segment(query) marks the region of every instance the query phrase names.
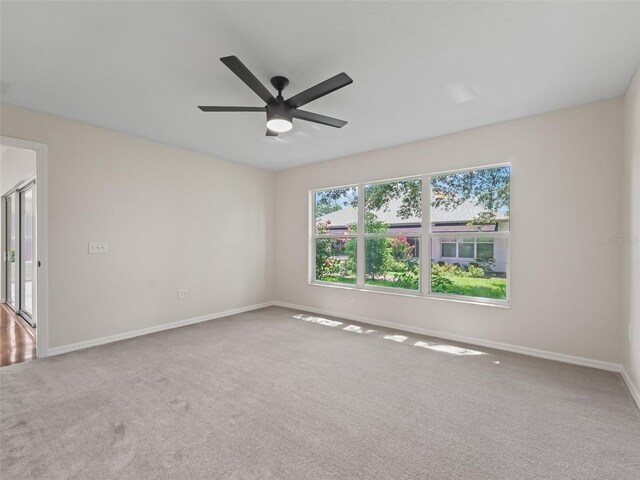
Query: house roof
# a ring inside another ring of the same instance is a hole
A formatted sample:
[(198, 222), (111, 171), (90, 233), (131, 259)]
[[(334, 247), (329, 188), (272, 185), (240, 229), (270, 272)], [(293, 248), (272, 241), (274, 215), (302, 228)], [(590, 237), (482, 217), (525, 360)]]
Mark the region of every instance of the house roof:
[[(458, 223), (466, 223), (471, 221), (484, 211), (484, 208), (469, 201), (466, 201), (457, 207), (448, 210), (442, 207), (437, 208), (431, 207), (431, 223), (443, 223), (447, 222)], [(389, 202), (388, 207), (374, 212), (379, 220), (391, 225), (402, 224), (410, 224), (421, 223), (421, 217), (411, 216), (407, 218), (401, 218), (397, 215), (402, 202), (398, 199), (394, 199)], [(323, 222), (330, 221), (332, 226), (342, 226), (357, 222), (357, 208), (348, 206), (340, 210), (327, 214), (317, 220)], [(497, 214), (497, 220), (508, 220), (508, 216), (501, 212)]]

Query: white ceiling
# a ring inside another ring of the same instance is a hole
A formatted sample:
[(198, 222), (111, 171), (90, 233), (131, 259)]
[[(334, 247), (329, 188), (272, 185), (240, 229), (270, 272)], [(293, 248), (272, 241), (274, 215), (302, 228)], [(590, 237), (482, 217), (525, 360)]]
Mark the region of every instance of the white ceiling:
[[(272, 170), (301, 165), (622, 95), (640, 61), (640, 2), (473, 3), (381, 2), (72, 2), (1, 2), (1, 53), (2, 101)], [(272, 75), (286, 75), (291, 83), (285, 93), (286, 98), (344, 70), (354, 79), (354, 84), (305, 106), (308, 110), (350, 121), (342, 130), (294, 120), (294, 130), (277, 138), (265, 138), (265, 117), (259, 113), (202, 113), (195, 105), (262, 105), (261, 100), (217, 59), (235, 54), (268, 86)]]

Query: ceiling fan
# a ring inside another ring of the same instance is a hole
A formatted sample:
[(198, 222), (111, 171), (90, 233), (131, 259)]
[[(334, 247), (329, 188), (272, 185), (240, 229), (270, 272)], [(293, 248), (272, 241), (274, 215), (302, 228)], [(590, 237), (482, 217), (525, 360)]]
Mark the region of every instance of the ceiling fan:
[(267, 120), (267, 129), (266, 136), (276, 136), (280, 133), (286, 132), (292, 129), (294, 118), (339, 128), (347, 124), (346, 121), (298, 109), (302, 106), (350, 84), (354, 81), (344, 72), (320, 83), (286, 100), (282, 97), (282, 92), (290, 81), (282, 76), (271, 77), (271, 84), (279, 92), (275, 98), (267, 89), (236, 56), (229, 56), (219, 59), (267, 104), (263, 107), (217, 106), (199, 106), (198, 108), (205, 112), (266, 112)]

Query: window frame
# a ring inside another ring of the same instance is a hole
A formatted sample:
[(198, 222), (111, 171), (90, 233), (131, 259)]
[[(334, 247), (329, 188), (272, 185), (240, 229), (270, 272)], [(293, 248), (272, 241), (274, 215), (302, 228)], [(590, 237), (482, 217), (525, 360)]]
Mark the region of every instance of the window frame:
[[(510, 186), (511, 190), (513, 168), (509, 162), (453, 170), (379, 180), (361, 182), (347, 185), (316, 188), (309, 191), (309, 243), (308, 284), (327, 287), (432, 299), (497, 307), (510, 308), (511, 294), (511, 263), (510, 254), (511, 206), (508, 220), (509, 230), (486, 232), (481, 231), (463, 232), (432, 232), (431, 215), (431, 178), (473, 171), (510, 167)], [(496, 238), (505, 238), (506, 278), (506, 300), (453, 294), (435, 293), (431, 291), (431, 269), (434, 238), (456, 238), (456, 256), (448, 258), (473, 262), (477, 259), (477, 237)], [(414, 233), (365, 233), (365, 186), (374, 184), (393, 183), (408, 180), (422, 180), (421, 196), (422, 218), (420, 229)], [(397, 237), (416, 238), (419, 242), (419, 290), (371, 285), (365, 284), (365, 238), (395, 238)], [(355, 188), (357, 193), (357, 218), (358, 226), (357, 233), (340, 235), (316, 234), (315, 193), (342, 188)], [(317, 238), (356, 238), (356, 284), (351, 284), (316, 280), (316, 242)], [(461, 238), (474, 238), (474, 258), (459, 257), (459, 244)]]

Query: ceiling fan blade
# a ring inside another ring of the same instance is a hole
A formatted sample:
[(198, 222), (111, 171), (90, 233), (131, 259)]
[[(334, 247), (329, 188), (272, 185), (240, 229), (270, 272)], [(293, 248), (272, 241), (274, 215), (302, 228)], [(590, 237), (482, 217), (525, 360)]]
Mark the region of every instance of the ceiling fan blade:
[(250, 107), (228, 106), (198, 106), (198, 108), (204, 112), (264, 112), (266, 107)]
[(278, 133), (267, 128), (265, 136), (278, 136)]
[(291, 113), (293, 117), (299, 119), (321, 124), (338, 128), (342, 127), (349, 122), (342, 120), (331, 117), (326, 116), (319, 114), (297, 109), (293, 109)]
[(345, 73), (343, 72), (302, 92), (292, 97), (285, 102), (294, 108), (302, 106), (310, 102), (348, 85), (354, 81)]
[(275, 99), (267, 89), (251, 72), (236, 56), (230, 56), (226, 57), (222, 57), (220, 60), (232, 71), (267, 104), (275, 102)]

